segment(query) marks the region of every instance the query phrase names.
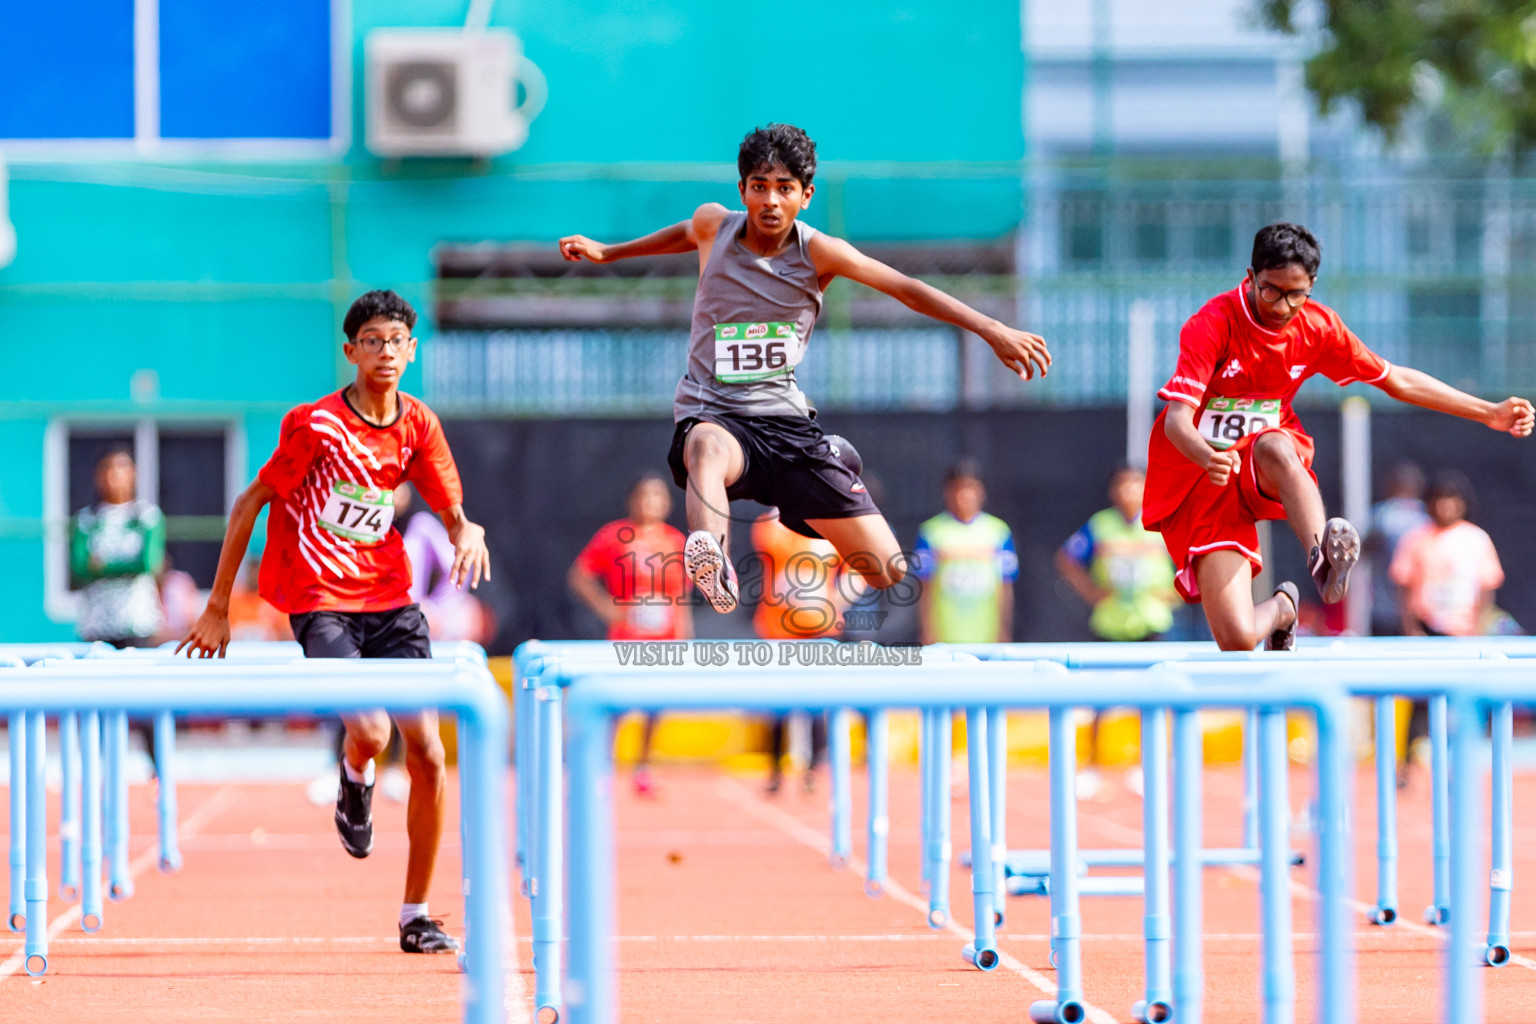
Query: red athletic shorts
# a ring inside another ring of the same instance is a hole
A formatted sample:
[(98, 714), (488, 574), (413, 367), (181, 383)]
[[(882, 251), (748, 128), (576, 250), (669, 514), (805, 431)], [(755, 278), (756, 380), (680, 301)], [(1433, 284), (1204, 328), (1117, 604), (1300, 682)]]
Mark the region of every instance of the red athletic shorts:
[(1201, 600), (1194, 567), (1199, 557), (1214, 550), (1231, 549), (1245, 554), (1255, 575), (1263, 568), (1256, 525), (1259, 520), (1283, 520), (1288, 517), (1279, 500), (1264, 493), (1259, 486), (1251, 450), (1256, 438), (1278, 430), (1290, 436), (1315, 483), (1316, 478), (1311, 469), (1313, 447), (1310, 436), (1279, 427), (1246, 436), (1228, 450), (1242, 454), (1240, 471), (1223, 486), (1215, 486), (1203, 473), (1174, 513), (1157, 526), (1176, 567), (1175, 587), (1186, 602), (1195, 603)]

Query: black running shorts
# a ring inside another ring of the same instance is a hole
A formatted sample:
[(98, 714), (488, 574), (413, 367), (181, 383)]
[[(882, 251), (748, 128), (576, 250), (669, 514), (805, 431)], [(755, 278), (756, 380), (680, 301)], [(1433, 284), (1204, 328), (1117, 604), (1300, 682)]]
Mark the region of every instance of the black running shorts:
[(309, 658), (386, 658), (427, 659), (431, 657), (427, 618), (416, 603), (380, 612), (353, 612), (319, 611), (290, 615), (290, 623), (295, 637)]
[(676, 425), (667, 461), (678, 486), (686, 489), (688, 480), (683, 451), (688, 433), (700, 421), (713, 423), (728, 431), (742, 447), (745, 464), (740, 478), (726, 489), (730, 500), (748, 500), (778, 508), (781, 523), (798, 534), (816, 539), (822, 536), (805, 522), (817, 518), (835, 519), (880, 514), (860, 479), (835, 457), (822, 431), (812, 419), (795, 417), (742, 417), (714, 412), (704, 418), (689, 417)]

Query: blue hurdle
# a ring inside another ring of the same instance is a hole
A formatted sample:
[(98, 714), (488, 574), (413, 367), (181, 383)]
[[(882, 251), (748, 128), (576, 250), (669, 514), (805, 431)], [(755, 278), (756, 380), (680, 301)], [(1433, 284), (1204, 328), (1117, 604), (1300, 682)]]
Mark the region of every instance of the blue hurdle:
[[(1062, 687), (1065, 669), (1039, 665), (1008, 664), (960, 666), (940, 663), (917, 670), (862, 669), (732, 672), (729, 687), (720, 686), (718, 674), (670, 671), (643, 674), (588, 669), (570, 681), (565, 698), (570, 729), (571, 881), (570, 1019), (578, 1024), (613, 1020), (612, 931), (613, 895), (609, 720), (623, 709), (738, 708), (755, 711), (794, 707), (918, 707), (932, 712), (953, 705), (974, 708), (1029, 706), (1052, 709), (1054, 734), (1052, 840), (1055, 874), (1051, 894), (1058, 981), (1058, 997), (1031, 1006), (1031, 1019), (1074, 1024), (1084, 1018), (1075, 871), (1070, 712), (1071, 706), (1173, 706), (1176, 720), (1176, 756), (1184, 798), (1175, 805), (1175, 860), (1185, 875), (1173, 919), (1185, 941), (1175, 943), (1171, 985), (1180, 1021), (1199, 1021), (1199, 1006), (1198, 917), (1183, 900), (1198, 874), (1199, 738), (1194, 713), (1204, 706), (1271, 708), (1270, 733), (1283, 706), (1306, 707), (1318, 716), (1320, 802), (1319, 883), (1324, 895), (1320, 924), (1321, 1020), (1338, 1023), (1352, 1018), (1352, 967), (1347, 896), (1351, 889), (1344, 806), (1347, 752), (1342, 691), (1313, 679), (1274, 681), (1272, 673), (1243, 673), (1241, 683), (1192, 682), (1182, 671), (1167, 667), (1138, 672), (1090, 672), (1071, 675), (1072, 687)], [(1267, 857), (1284, 852), (1285, 807), (1266, 807), (1260, 825)], [(1285, 863), (1264, 873), (1266, 909), (1289, 895)], [(1267, 929), (1266, 958), (1287, 959), (1291, 953), (1288, 915), (1282, 942), (1278, 929)], [(982, 891), (977, 893), (977, 941), (966, 954), (980, 953), (989, 920)], [(983, 850), (989, 814), (976, 812), (972, 842)]]
[[(505, 784), (507, 736), (506, 707), (486, 668), (464, 661), (372, 660), (362, 663), (338, 660), (296, 660), (282, 667), (192, 661), (178, 666), (79, 662), (42, 668), (0, 669), (0, 705), (27, 715), (32, 735), (38, 735), (44, 713), (74, 710), (87, 712), (86, 732), (90, 731), (91, 708), (116, 717), (167, 710), (192, 714), (280, 714), (298, 710), (323, 714), (378, 707), (401, 712), (434, 706), (459, 715), (461, 756), (461, 799), (466, 843), (464, 849), (466, 924), (465, 1020), (477, 1024), (503, 1024), (504, 988), (509, 954), (502, 935), (511, 914), (504, 887), (506, 872)], [(47, 970), (45, 909), (40, 905), (28, 921), (27, 970)], [(29, 934), (35, 923), (43, 929), (44, 946), (36, 950)], [(45, 836), (40, 826), (29, 830), (29, 842), (41, 845)]]

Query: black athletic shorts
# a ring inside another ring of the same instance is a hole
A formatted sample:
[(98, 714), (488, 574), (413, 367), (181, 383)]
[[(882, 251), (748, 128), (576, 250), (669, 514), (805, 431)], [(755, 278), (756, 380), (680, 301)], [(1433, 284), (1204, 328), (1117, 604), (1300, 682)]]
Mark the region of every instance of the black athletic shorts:
[(378, 612), (353, 612), (319, 611), (290, 615), (290, 623), (295, 637), (309, 658), (388, 658), (427, 659), (431, 657), (430, 640), (426, 617), (417, 604)]
[(834, 456), (823, 432), (812, 419), (793, 417), (742, 417), (714, 412), (703, 418), (688, 417), (676, 425), (667, 461), (678, 486), (686, 489), (688, 478), (683, 452), (688, 432), (701, 420), (723, 427), (739, 442), (744, 455), (744, 468), (738, 480), (726, 489), (730, 500), (749, 500), (778, 508), (782, 524), (800, 535), (815, 538), (822, 537), (805, 520), (818, 518), (837, 519), (880, 513), (860, 479)]

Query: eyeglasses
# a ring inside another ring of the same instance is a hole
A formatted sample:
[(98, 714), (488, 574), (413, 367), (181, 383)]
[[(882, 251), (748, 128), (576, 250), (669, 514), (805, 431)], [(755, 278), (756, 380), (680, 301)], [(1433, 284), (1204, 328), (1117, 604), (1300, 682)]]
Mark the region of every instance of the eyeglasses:
[(1257, 275), (1250, 269), (1259, 299), (1264, 303), (1273, 304), (1283, 297), (1290, 308), (1297, 308), (1304, 304), (1309, 298), (1311, 293), (1310, 289), (1302, 290), (1285, 291), (1275, 286), (1258, 280)]
[(409, 336), (399, 335), (386, 338), (374, 335), (357, 338), (355, 343), (362, 347), (364, 351), (370, 354), (376, 354), (382, 351), (386, 344), (396, 350), (403, 351), (413, 339)]

